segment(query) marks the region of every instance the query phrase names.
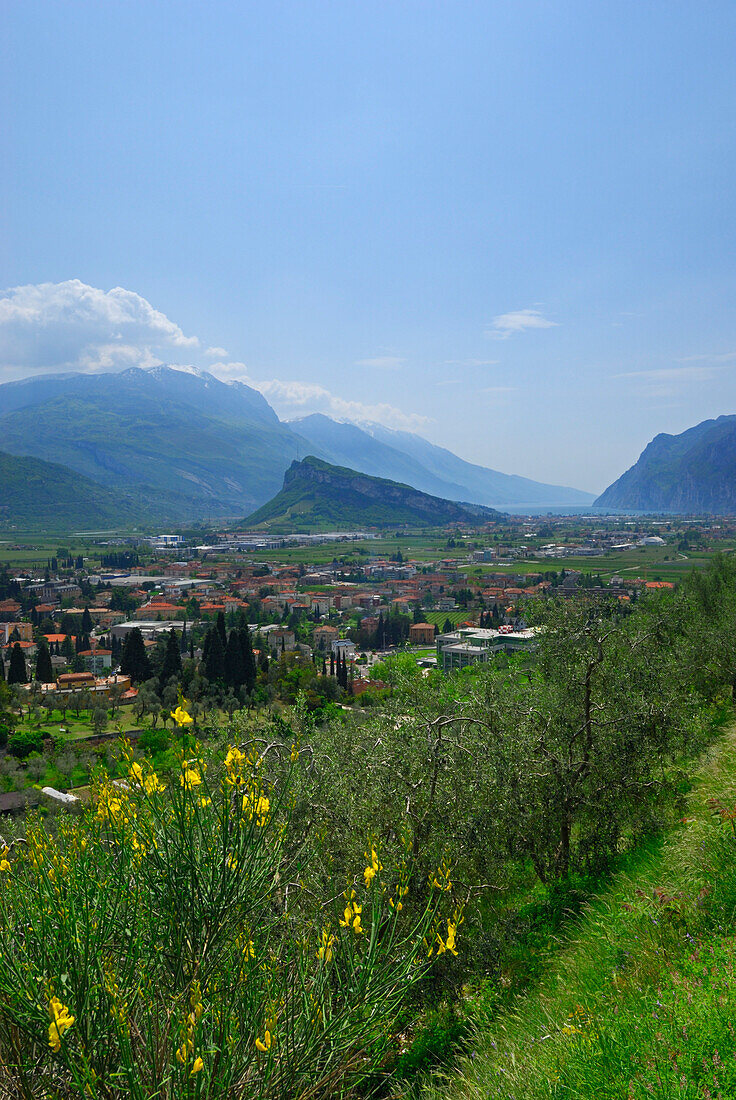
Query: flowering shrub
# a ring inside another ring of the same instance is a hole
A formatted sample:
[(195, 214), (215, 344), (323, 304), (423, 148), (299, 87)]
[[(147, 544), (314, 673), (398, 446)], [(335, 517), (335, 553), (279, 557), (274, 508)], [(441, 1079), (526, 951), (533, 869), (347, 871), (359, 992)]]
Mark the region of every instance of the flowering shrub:
[(289, 781), (300, 755), (294, 746), (285, 761), (282, 782), (266, 778), (265, 755), (231, 746), (224, 759), (207, 761), (197, 747), (180, 753), (179, 772), (168, 784), (126, 750), (127, 781), (100, 778), (82, 815), (59, 817), (55, 835), (31, 818), (25, 842), (0, 849), (0, 1095), (71, 1097), (275, 1097), (345, 1095), (380, 1066), (390, 1045), (400, 1006), (437, 951), (455, 952), (458, 923), (442, 869), (422, 911), (409, 917), (403, 903), (411, 877), (411, 844), (393, 861), (370, 839), (365, 861), (325, 899), (310, 878), (311, 849), (304, 837), (295, 838), (289, 812)]

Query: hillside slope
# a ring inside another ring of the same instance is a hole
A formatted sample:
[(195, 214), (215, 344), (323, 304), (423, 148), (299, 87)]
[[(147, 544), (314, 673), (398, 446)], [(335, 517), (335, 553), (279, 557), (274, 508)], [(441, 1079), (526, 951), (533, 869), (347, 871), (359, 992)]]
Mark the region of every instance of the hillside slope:
[(58, 531), (95, 527), (108, 528), (165, 518), (175, 512), (180, 503), (159, 499), (152, 502), (150, 494), (111, 490), (97, 484), (66, 467), (32, 458), (21, 458), (0, 452), (0, 531), (18, 527)]
[[(730, 727), (706, 753), (697, 772), (683, 821), (666, 836), (662, 846), (650, 846), (629, 873), (622, 873), (588, 909), (567, 946), (562, 948), (539, 989), (520, 997), (478, 1033), (472, 1052), (453, 1079), (422, 1090), (423, 1100), (547, 1100), (628, 1097), (733, 1097), (736, 1093), (736, 1070), (732, 1021), (736, 1012), (736, 959), (733, 915), (736, 905), (736, 839), (725, 809), (736, 804), (736, 728)], [(714, 812), (713, 799), (725, 808), (723, 817)]]
[(368, 526), (442, 526), (453, 523), (476, 523), (499, 515), (488, 509), (462, 505), (421, 492), (407, 485), (373, 477), (351, 469), (331, 465), (313, 456), (309, 456), (300, 462), (294, 462), (286, 472), (282, 490), (266, 505), (243, 521), (250, 527), (261, 527), (270, 530), (298, 530), (324, 527), (349, 528)]
[(602, 493), (595, 502), (595, 507), (662, 512), (736, 514), (736, 415), (729, 415), (705, 421), (678, 435), (659, 434), (649, 443), (635, 464)]

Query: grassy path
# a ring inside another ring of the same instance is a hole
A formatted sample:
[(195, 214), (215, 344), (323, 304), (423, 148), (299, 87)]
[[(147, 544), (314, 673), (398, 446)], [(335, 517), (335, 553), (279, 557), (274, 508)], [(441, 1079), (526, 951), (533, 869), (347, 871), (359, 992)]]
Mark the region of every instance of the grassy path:
[(480, 1034), (457, 1074), (424, 1090), (424, 1100), (588, 1100), (684, 1097), (688, 1100), (736, 1097), (736, 897), (736, 838), (729, 822), (714, 812), (710, 798), (732, 807), (736, 802), (736, 726), (726, 730), (703, 757), (688, 803), (687, 818), (657, 847), (644, 854), (635, 871), (623, 874), (587, 910), (574, 937), (556, 959), (540, 988), (519, 1000)]

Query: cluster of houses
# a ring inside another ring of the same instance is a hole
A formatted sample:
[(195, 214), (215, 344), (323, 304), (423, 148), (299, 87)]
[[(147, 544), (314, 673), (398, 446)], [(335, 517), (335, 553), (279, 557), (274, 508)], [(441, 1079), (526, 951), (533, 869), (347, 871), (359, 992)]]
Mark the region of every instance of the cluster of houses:
[[(527, 600), (547, 594), (552, 583), (543, 575), (472, 569), (474, 562), (493, 560), (498, 551), (486, 549), (427, 562), (365, 555), (359, 569), (336, 562), (317, 566), (264, 563), (232, 553), (232, 543), (225, 543), (202, 563), (185, 554), (183, 560), (170, 559), (181, 547), (181, 536), (160, 536), (149, 544), (156, 554), (145, 569), (69, 570), (69, 575), (17, 576), (22, 599), (0, 599), (0, 651), (7, 665), (13, 645), (19, 645), (30, 669), (42, 636), (50, 647), (52, 667), (57, 677), (81, 675), (104, 691), (117, 665), (116, 655), (128, 632), (139, 629), (147, 646), (153, 647), (162, 633), (183, 630), (194, 621), (242, 612), (271, 656), (292, 652), (350, 661), (356, 657), (356, 641), (376, 632), (380, 620), (398, 611), (413, 618), (408, 639), (411, 646), (435, 648), (438, 666), (448, 671), (489, 659), (494, 653), (532, 647), (534, 633), (525, 629), (520, 609)], [(623, 601), (630, 599), (638, 587), (664, 587), (667, 583), (617, 577), (602, 591)], [(579, 592), (580, 574), (569, 573), (557, 588), (563, 596)], [(82, 620), (93, 623), (84, 649), (78, 646)], [(479, 624), (480, 613), (492, 608), (495, 629)], [(75, 641), (75, 672), (69, 673), (70, 639)], [(451, 633), (441, 616), (451, 616)]]

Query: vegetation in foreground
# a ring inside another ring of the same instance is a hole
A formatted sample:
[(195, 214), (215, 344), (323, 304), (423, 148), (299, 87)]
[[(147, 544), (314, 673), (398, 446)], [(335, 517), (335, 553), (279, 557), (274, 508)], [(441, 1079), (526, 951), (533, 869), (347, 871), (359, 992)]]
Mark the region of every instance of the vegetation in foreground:
[[(321, 851), (293, 822), (290, 789), (302, 755), (296, 745), (253, 743), (246, 753), (231, 745), (223, 761), (207, 763), (194, 743), (181, 752), (179, 775), (168, 785), (127, 751), (127, 783), (99, 782), (87, 813), (61, 819), (55, 832), (32, 820), (24, 841), (3, 846), (0, 855), (0, 1092), (25, 1097), (317, 1096), (359, 1085), (380, 1067), (401, 1004), (437, 952), (454, 954), (460, 915), (449, 906), (450, 881), (442, 872), (416, 912), (402, 904), (412, 875), (411, 834), (394, 850), (373, 840), (347, 880), (320, 879)], [(187, 725), (189, 716), (179, 708), (178, 719)]]
[(588, 908), (573, 939), (555, 958), (538, 990), (518, 998), (492, 1021), (481, 1022), (474, 1037), (472, 1058), (465, 1059), (458, 1074), (421, 1092), (425, 1100), (549, 1100), (601, 1098), (723, 1100), (736, 1095), (736, 951), (734, 942), (736, 901), (736, 732), (732, 726), (707, 755), (683, 818), (660, 845), (649, 845), (641, 854), (635, 869), (621, 875)]
[[(0, 896), (0, 1053), (17, 1094), (79, 1095), (79, 1081), (95, 1095), (249, 1095), (286, 1097), (368, 1093), (447, 1054), (442, 1045), (460, 1037), (453, 1022), (471, 990), (482, 1018), (502, 1020), (517, 993), (532, 992), (541, 972), (518, 964), (534, 950), (534, 927), (525, 917), (536, 898), (570, 897), (572, 884), (600, 876), (682, 812), (682, 797), (691, 770), (736, 684), (736, 569), (721, 559), (679, 592), (646, 599), (630, 611), (593, 601), (540, 604), (540, 640), (534, 665), (498, 675), (491, 668), (446, 679), (399, 663), (383, 711), (363, 718), (334, 717), (317, 726), (304, 703), (284, 717), (235, 715), (223, 733), (228, 743), (201, 751), (182, 735), (176, 765), (164, 779), (128, 752), (128, 789), (100, 780), (92, 809), (56, 828), (32, 824), (26, 846), (16, 842), (2, 858), (7, 889)], [(591, 1029), (572, 1001), (561, 1028), (570, 1050)], [(659, 921), (678, 891), (663, 879), (651, 903)], [(701, 890), (683, 900), (683, 912), (706, 913), (710, 902)], [(639, 915), (645, 927), (650, 905), (645, 889)], [(117, 996), (126, 1004), (122, 1022), (113, 1015)], [(626, 959), (616, 969), (629, 981)]]

